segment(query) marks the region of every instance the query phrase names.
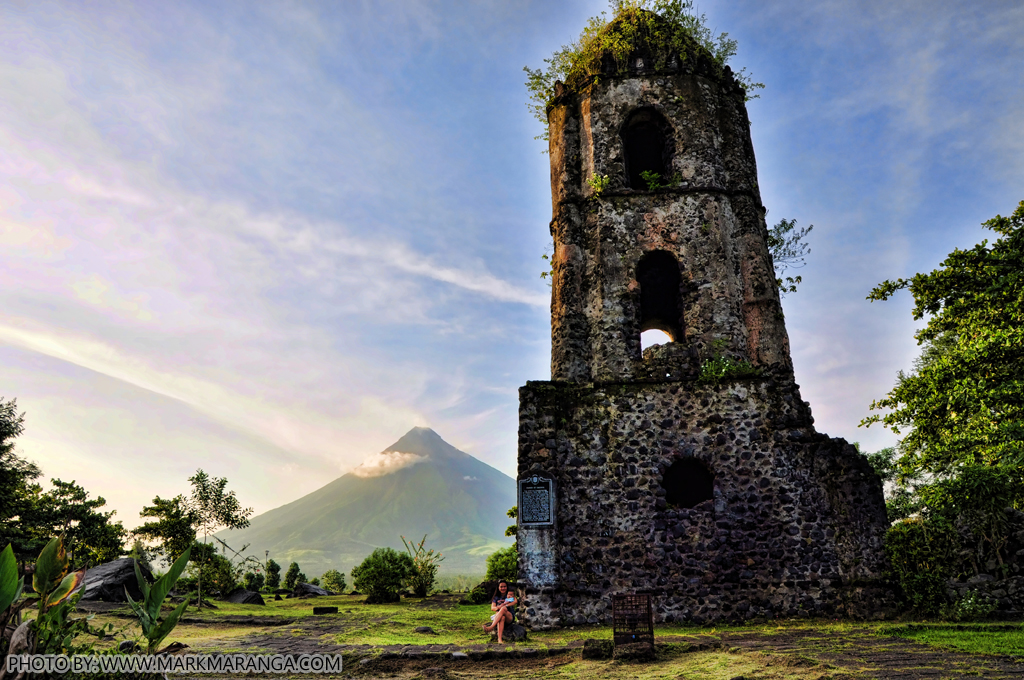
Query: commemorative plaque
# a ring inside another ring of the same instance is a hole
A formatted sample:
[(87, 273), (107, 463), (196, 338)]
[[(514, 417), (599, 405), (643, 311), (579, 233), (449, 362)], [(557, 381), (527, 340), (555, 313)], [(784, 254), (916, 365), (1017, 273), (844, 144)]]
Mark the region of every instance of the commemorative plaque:
[(529, 526), (550, 525), (554, 523), (554, 480), (542, 475), (533, 475), (519, 479), (519, 490), (518, 515), (520, 524)]

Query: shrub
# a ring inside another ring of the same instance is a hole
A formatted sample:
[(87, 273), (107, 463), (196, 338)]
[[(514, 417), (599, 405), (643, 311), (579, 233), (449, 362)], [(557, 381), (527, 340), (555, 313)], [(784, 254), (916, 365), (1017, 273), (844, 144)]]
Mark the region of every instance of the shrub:
[(353, 569), (351, 574), (355, 589), (368, 593), (367, 604), (374, 604), (399, 601), (401, 589), (414, 570), (413, 559), (407, 554), (398, 552), (391, 548), (377, 548), (362, 563)]
[(401, 537), (406, 548), (408, 554), (413, 561), (413, 570), (407, 583), (417, 597), (426, 597), (429, 591), (434, 585), (439, 564), (444, 559), (440, 553), (435, 553), (433, 549), (426, 551), (425, 546), (426, 534), (419, 544), (411, 544)]
[(313, 577), (315, 578), (310, 579), (308, 583), (315, 586), (320, 586), (320, 579), (317, 577)]
[(247, 591), (257, 591), (261, 590), (265, 582), (265, 578), (263, 574), (250, 571), (243, 576), (243, 585)]
[(976, 591), (969, 591), (951, 604), (944, 605), (941, 609), (941, 618), (957, 622), (970, 621), (977, 621), (987, 618), (997, 607), (997, 603), (987, 596)]
[(322, 575), (320, 580), (323, 587), (328, 590), (339, 594), (344, 592), (346, 588), (346, 582), (344, 574), (337, 570), (331, 569), (326, 572)]
[(516, 543), (507, 548), (498, 550), (490, 555), (486, 561), (487, 569), (485, 579), (496, 581), (502, 580), (513, 582), (517, 581), (518, 571), (518, 556)]
[(293, 589), (297, 583), (306, 583), (306, 576), (300, 571), (300, 567), (296, 562), (292, 562), (289, 566), (284, 579), (284, 587), (288, 589)]
[(950, 533), (945, 527), (937, 522), (914, 518), (895, 523), (886, 533), (885, 548), (895, 579), (900, 585), (906, 605), (924, 615), (935, 615), (946, 604), (945, 583), (950, 576), (952, 544)]

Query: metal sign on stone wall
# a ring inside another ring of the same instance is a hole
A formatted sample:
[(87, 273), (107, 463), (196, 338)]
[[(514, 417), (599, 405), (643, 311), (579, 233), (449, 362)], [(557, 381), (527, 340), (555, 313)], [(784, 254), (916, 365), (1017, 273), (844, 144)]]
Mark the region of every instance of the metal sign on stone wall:
[(519, 480), (518, 518), (521, 525), (534, 526), (552, 525), (554, 521), (555, 503), (555, 489), (554, 480), (543, 475), (534, 474), (523, 478)]

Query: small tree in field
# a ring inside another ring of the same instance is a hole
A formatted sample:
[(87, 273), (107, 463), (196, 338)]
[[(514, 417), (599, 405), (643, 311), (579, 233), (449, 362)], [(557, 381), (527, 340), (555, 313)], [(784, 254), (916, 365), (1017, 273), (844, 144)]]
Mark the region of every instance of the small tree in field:
[(293, 589), (297, 583), (303, 583), (307, 582), (305, 574), (302, 573), (299, 566), (296, 562), (292, 562), (289, 567), (285, 575), (284, 582), (285, 588), (289, 589)]
[[(241, 508), (234, 491), (226, 492), (227, 478), (210, 478), (203, 470), (199, 469), (189, 480), (192, 484), (193, 490), (187, 504), (188, 509), (194, 518), (196, 530), (204, 535), (204, 546), (208, 536), (222, 529), (235, 529), (244, 528), (249, 525), (249, 517), (253, 512), (253, 508)], [(199, 574), (197, 609), (202, 608), (202, 567)]]
[(434, 584), (439, 564), (445, 558), (439, 553), (435, 554), (433, 549), (427, 551), (424, 547), (426, 534), (418, 545), (408, 543), (403, 535), (402, 538), (408, 554), (413, 559), (413, 571), (407, 582), (417, 597), (425, 597)]
[(359, 565), (353, 569), (351, 574), (354, 586), (358, 590), (368, 593), (366, 604), (375, 604), (399, 601), (401, 590), (414, 569), (413, 559), (407, 554), (398, 552), (391, 548), (377, 548)]
[(325, 572), (321, 577), (321, 585), (327, 590), (338, 593), (343, 593), (346, 587), (345, 575), (337, 570), (332, 569)]
[(266, 580), (266, 584), (268, 588), (273, 589), (280, 587), (281, 579), (281, 566), (272, 559), (269, 559), (266, 568), (267, 573)]

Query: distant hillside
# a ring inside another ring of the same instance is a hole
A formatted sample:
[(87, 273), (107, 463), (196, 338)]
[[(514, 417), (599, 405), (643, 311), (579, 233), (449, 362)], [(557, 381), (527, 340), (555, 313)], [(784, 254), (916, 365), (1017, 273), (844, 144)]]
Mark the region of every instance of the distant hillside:
[(307, 496), (253, 518), (249, 528), (217, 534), (234, 547), (251, 544), (244, 554), (264, 558), (265, 549), (285, 570), (291, 561), (296, 561), (310, 579), (333, 567), (347, 573), (376, 547), (388, 546), (404, 551), (400, 536), (417, 541), (427, 534), (427, 546), (443, 552), (442, 573), (484, 573), (486, 555), (513, 542), (503, 534), (510, 522), (505, 512), (515, 504), (515, 480), (448, 444), (430, 428), (414, 428), (384, 451), (368, 458), (362, 465)]

